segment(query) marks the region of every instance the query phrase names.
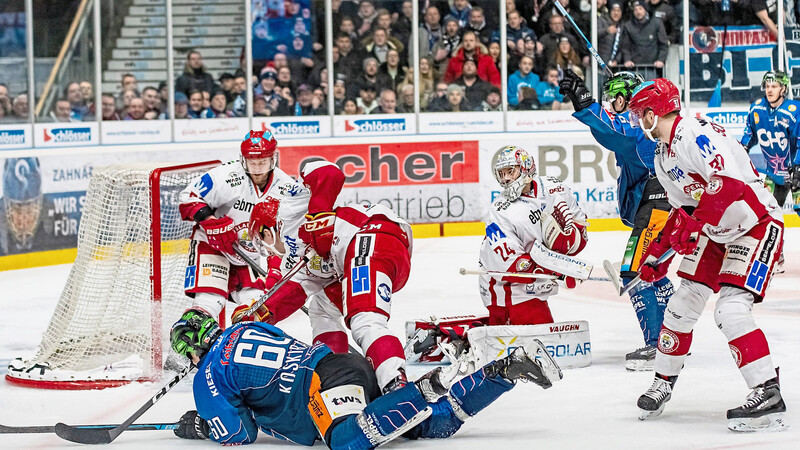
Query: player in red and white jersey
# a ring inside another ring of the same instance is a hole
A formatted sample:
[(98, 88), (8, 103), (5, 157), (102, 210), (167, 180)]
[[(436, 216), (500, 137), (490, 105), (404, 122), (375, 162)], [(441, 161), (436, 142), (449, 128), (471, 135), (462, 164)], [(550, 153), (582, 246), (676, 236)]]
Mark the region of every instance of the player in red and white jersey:
[(783, 428), (783, 414), (786, 408), (781, 396), (777, 375), (764, 333), (756, 326), (752, 314), (753, 303), (762, 301), (783, 243), (782, 213), (776, 201), (766, 188), (741, 145), (720, 126), (702, 119), (680, 117), (680, 95), (674, 84), (664, 78), (641, 84), (634, 92), (629, 109), (649, 139), (660, 141), (654, 158), (658, 179), (664, 187), (673, 210), (661, 234), (648, 248), (640, 272), (642, 279), (651, 283), (665, 275), (670, 261), (654, 266), (654, 261), (670, 248), (685, 256), (677, 273), (684, 281), (668, 303), (656, 353), (654, 383), (638, 400), (641, 419), (659, 415), (670, 398), (673, 386), (683, 366), (691, 344), (693, 328), (711, 294), (719, 292), (714, 314), (716, 323), (728, 340), (730, 350), (747, 385), (753, 390), (744, 405), (727, 411), (729, 428), (735, 431), (775, 430)]
[(228, 298), (239, 304), (246, 303), (259, 296), (280, 278), (279, 266), (280, 258), (269, 258), (270, 274), (267, 280), (259, 279), (245, 261), (235, 254), (233, 247), (238, 246), (253, 260), (259, 256), (247, 230), (253, 206), (268, 197), (304, 199), (308, 201), (309, 191), (276, 166), (277, 156), (277, 142), (269, 131), (250, 131), (242, 143), (240, 160), (229, 162), (216, 167), (203, 174), (196, 182), (183, 190), (180, 195), (180, 212), (183, 219), (196, 222), (193, 232), (184, 284), (185, 292), (194, 299), (193, 306), (198, 306), (214, 316), (219, 314)]
[[(337, 166), (324, 160), (306, 164), (301, 171), (300, 179), (311, 192), (303, 224), (298, 230), (300, 251), (308, 244), (323, 258), (317, 262), (324, 266), (301, 271), (269, 298), (256, 315), (259, 320), (275, 324), (300, 309), (308, 297), (312, 297), (309, 312), (315, 342), (323, 342), (338, 352), (347, 352), (347, 335), (335, 324), (343, 317), (354, 339), (374, 368), (380, 387), (389, 390), (405, 381), (405, 358), (400, 340), (389, 331), (388, 322), (391, 312), (392, 295), (404, 286), (409, 276), (412, 241), (411, 227), (391, 210), (381, 205), (334, 207), (346, 177)], [(301, 199), (282, 199), (277, 219), (284, 228), (278, 232), (287, 247), (287, 238), (292, 238), (291, 223)]]
[[(494, 168), (494, 176), (503, 189), (501, 198), (496, 199), (489, 209), (486, 221), (486, 235), (480, 248), (480, 266), (487, 271), (552, 274), (561, 275), (544, 268), (532, 260), (530, 253), (536, 241), (540, 242), (551, 250), (567, 255), (575, 255), (585, 247), (587, 240), (585, 228), (586, 214), (582, 211), (570, 189), (557, 178), (537, 176), (536, 167), (532, 157), (523, 149), (513, 146), (506, 146), (499, 151)], [(499, 278), (482, 275), (479, 283), (482, 300), (489, 311), (489, 325), (519, 325), (553, 323), (553, 318), (547, 303), (548, 298), (558, 292), (558, 284), (552, 279), (537, 279), (509, 276)], [(574, 286), (574, 279), (568, 279), (568, 285)]]

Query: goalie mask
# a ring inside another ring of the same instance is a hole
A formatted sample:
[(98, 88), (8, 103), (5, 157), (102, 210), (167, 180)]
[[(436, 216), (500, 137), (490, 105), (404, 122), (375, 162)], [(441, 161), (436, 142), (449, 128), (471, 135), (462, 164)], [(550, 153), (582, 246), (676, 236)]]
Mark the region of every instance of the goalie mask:
[(509, 201), (514, 201), (521, 195), (525, 187), (531, 183), (536, 174), (536, 167), (532, 157), (523, 149), (515, 146), (506, 146), (499, 150), (493, 165), (493, 172), (497, 181), (503, 189), (501, 194)]
[(240, 146), (241, 156), (241, 163), (246, 173), (251, 174), (265, 174), (270, 172), (277, 166), (277, 141), (269, 130), (259, 131), (251, 130), (245, 137)]
[(170, 340), (172, 348), (175, 352), (188, 358), (193, 354), (201, 360), (222, 333), (222, 331), (214, 318), (204, 311), (200, 309), (188, 309), (182, 316), (180, 320), (173, 325), (170, 334)]
[[(283, 256), (284, 250), (280, 244), (280, 231), (279, 222), (277, 218), (280, 205), (280, 200), (268, 196), (265, 200), (255, 205), (251, 214), (249, 225), (249, 231), (254, 243), (262, 256), (267, 256), (272, 255)], [(277, 246), (281, 246), (280, 250)]]
[(30, 249), (33, 243), (33, 237), (39, 224), (43, 198), (41, 187), (42, 181), (38, 158), (9, 158), (5, 160), (3, 175), (3, 205), (5, 209), (5, 219), (16, 251)]

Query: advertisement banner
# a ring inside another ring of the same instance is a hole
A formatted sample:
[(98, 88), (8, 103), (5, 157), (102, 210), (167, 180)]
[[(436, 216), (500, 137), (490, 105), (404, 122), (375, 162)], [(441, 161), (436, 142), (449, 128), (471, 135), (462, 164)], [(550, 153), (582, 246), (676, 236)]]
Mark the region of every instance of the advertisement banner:
[(345, 136), (349, 137), (360, 136), (376, 136), (399, 135), (416, 134), (416, 122), (413, 114), (382, 114), (380, 115), (340, 115), (334, 117), (333, 132), (334, 136)]
[(85, 123), (40, 123), (34, 124), (34, 142), (36, 147), (69, 147), (97, 145), (99, 141), (98, 123), (94, 122), (87, 122)]
[(232, 140), (241, 141), (249, 130), (249, 118), (226, 118), (222, 119), (197, 119), (175, 120), (175, 142), (195, 142)]
[(462, 113), (425, 113), (420, 115), (419, 124), (419, 134), (456, 133), (495, 132), (503, 132), (503, 116), (502, 112), (464, 112)]
[(102, 144), (133, 144), (156, 143), (171, 142), (171, 129), (170, 122), (165, 120), (155, 120), (151, 121), (104, 121), (101, 126)]
[(24, 148), (30, 148), (32, 145), (32, 128), (30, 124), (14, 124), (12, 125), (0, 125), (0, 150), (4, 150)]
[(328, 116), (313, 117), (315, 118), (299, 117), (255, 117), (253, 120), (253, 128), (257, 130), (269, 130), (278, 138), (298, 138), (321, 137), (331, 137), (331, 122)]
[(280, 167), (292, 176), (297, 176), (304, 165), (323, 158), (338, 165), (346, 175), (345, 187), (339, 198), (340, 205), (378, 203), (389, 207), (405, 220), (415, 223), (481, 220), (479, 186), (480, 172), (479, 141), (450, 142), (428, 142), (373, 144), (333, 145), (282, 147), (280, 155)]
[(550, 111), (543, 115), (543, 111), (508, 111), (508, 132), (515, 132), (571, 131), (587, 131), (588, 127), (576, 119), (572, 115), (572, 111)]

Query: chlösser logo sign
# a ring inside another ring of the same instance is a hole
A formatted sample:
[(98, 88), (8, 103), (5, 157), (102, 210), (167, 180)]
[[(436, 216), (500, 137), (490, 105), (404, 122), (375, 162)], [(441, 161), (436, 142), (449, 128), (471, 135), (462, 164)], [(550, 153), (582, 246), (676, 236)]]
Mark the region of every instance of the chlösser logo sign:
[(349, 120), (345, 120), (345, 132), (363, 133), (386, 132), (404, 131), (406, 128), (406, 120), (403, 118), (398, 118), (396, 119), (371, 119)]
[(0, 130), (0, 145), (19, 145), (25, 143), (25, 134), (24, 130)]
[(714, 122), (723, 125), (745, 125), (746, 123), (748, 112), (706, 112), (705, 115)]
[(44, 134), (44, 142), (60, 143), (91, 142), (91, 129), (87, 127), (83, 128), (55, 128), (50, 130), (46, 129), (43, 130)]
[(271, 122), (270, 125), (274, 131), (275, 134), (286, 135), (314, 135), (320, 133), (320, 121), (303, 121), (299, 122), (291, 121), (284, 121), (282, 122)]

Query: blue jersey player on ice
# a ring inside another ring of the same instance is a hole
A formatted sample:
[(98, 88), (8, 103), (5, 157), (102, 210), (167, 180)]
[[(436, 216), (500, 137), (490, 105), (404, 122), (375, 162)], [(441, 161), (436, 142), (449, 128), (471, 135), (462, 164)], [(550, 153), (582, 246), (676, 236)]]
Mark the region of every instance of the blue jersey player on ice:
[(798, 141), (800, 137), (800, 102), (785, 98), (790, 85), (790, 78), (784, 71), (768, 71), (763, 77), (761, 87), (765, 95), (751, 105), (741, 143), (749, 150), (756, 145), (760, 146), (764, 164), (756, 164), (758, 171), (766, 175), (766, 185), (780, 205), (784, 205), (787, 195), (791, 190), (794, 209), (800, 215), (800, 155), (798, 155)]
[[(631, 124), (629, 120), (628, 104), (634, 89), (644, 81), (641, 75), (630, 72), (619, 72), (607, 80), (603, 87), (604, 99), (610, 104), (611, 110), (606, 109), (592, 98), (582, 79), (568, 68), (560, 84), (560, 91), (571, 100), (575, 109), (574, 117), (589, 127), (592, 134), (600, 145), (615, 153), (616, 164), (618, 168), (617, 191), (620, 217), (624, 224), (633, 228), (622, 261), (620, 274), (625, 285), (636, 277), (642, 258), (652, 241), (664, 227), (671, 208), (666, 198), (665, 192), (655, 175), (654, 160), (655, 142), (648, 139), (638, 124)], [(667, 277), (652, 283), (640, 283), (628, 292), (643, 334), (645, 346), (626, 355), (626, 369), (636, 371), (652, 370), (660, 331), (667, 302), (674, 291), (674, 287)]]
[(212, 317), (201, 309), (188, 309), (172, 327), (171, 342), (174, 351), (190, 358), (197, 367), (193, 388), (197, 410), (185, 413), (175, 434), (188, 439), (211, 439), (224, 445), (248, 444), (255, 441), (259, 431), (276, 438), (310, 446), (320, 438), (332, 449), (370, 449), (403, 435), (408, 438), (445, 438), (456, 432), (467, 419), (513, 388), (517, 380), (531, 381), (545, 388), (561, 377), (561, 371), (542, 345), (534, 359), (521, 347), (515, 349), (507, 356), (487, 365), (456, 383), (449, 389), (440, 368), (381, 396), (373, 368), (361, 355), (332, 353), (324, 344), (310, 346), (291, 337), (275, 326), (259, 322), (241, 322), (222, 331)]

